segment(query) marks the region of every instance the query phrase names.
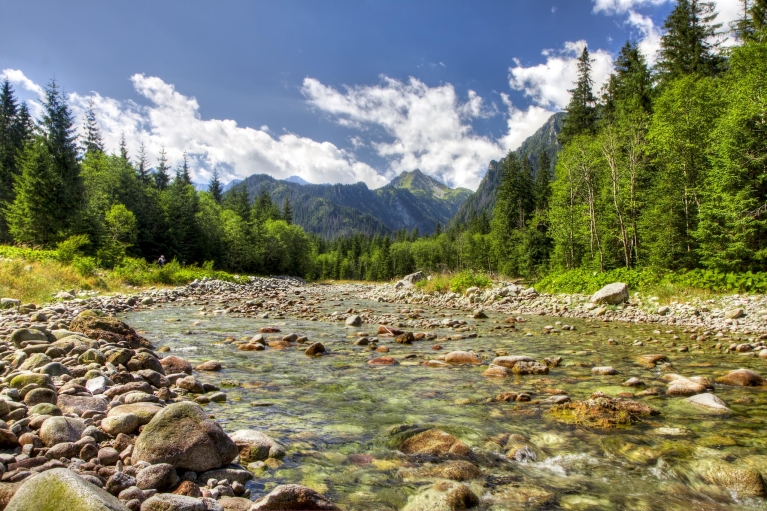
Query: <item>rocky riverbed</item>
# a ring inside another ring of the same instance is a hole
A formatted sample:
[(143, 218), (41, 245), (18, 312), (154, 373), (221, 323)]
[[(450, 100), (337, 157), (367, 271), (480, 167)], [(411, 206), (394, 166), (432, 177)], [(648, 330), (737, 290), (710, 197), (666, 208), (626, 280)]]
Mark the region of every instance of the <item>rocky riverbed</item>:
[(767, 423), (767, 405), (763, 309), (767, 309), (765, 297), (733, 296), (693, 303), (660, 305), (650, 297), (627, 295), (618, 304), (592, 303), (588, 296), (545, 296), (509, 283), (461, 294), (425, 295), (411, 283), (417, 276), (396, 285), (309, 285), (298, 279), (253, 279), (245, 286), (215, 281), (109, 297), (62, 291), (57, 302), (40, 306), (4, 299), (0, 305), (0, 371), (0, 509), (140, 509), (144, 510), (269, 509), (658, 509), (766, 509), (767, 446), (762, 433)]

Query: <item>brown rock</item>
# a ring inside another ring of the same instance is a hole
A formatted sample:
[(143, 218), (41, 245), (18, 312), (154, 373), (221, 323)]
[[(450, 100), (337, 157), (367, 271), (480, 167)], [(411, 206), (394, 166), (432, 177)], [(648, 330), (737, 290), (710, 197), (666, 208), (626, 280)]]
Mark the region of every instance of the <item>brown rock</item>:
[(717, 379), (717, 382), (727, 385), (742, 386), (761, 386), (767, 384), (767, 381), (759, 374), (749, 369), (738, 369), (731, 372), (724, 376)]
[(269, 494), (255, 501), (251, 508), (252, 511), (280, 511), (293, 510), (316, 511), (341, 511), (327, 497), (309, 488), (293, 484), (276, 486)]
[(388, 366), (397, 365), (397, 361), (391, 357), (377, 357), (367, 361), (367, 364), (373, 366)]
[(470, 352), (462, 351), (454, 351), (447, 354), (445, 358), (445, 362), (449, 364), (467, 364), (474, 365), (481, 364), (481, 361), (476, 354)]
[(209, 360), (197, 366), (195, 369), (199, 371), (219, 371), (223, 368), (219, 361), (213, 360)]
[(171, 374), (181, 373), (192, 374), (192, 365), (186, 360), (180, 357), (173, 355), (171, 355), (159, 360), (166, 374), (170, 375)]
[(77, 316), (70, 324), (69, 330), (82, 333), (92, 339), (103, 339), (111, 343), (116, 343), (127, 342), (130, 347), (134, 349), (142, 347), (153, 348), (152, 344), (146, 339), (135, 332), (135, 330), (125, 323), (114, 318), (97, 316), (93, 311), (84, 311)]
[(472, 452), (467, 445), (453, 436), (438, 429), (431, 429), (417, 434), (404, 441), (400, 446), (399, 450), (406, 454), (424, 454), (441, 455), (452, 454), (464, 456), (468, 455)]

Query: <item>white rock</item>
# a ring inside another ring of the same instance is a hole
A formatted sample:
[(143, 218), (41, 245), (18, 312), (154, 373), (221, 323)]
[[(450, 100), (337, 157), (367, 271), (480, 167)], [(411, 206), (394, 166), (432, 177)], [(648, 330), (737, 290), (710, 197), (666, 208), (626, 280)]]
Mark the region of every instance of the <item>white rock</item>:
[(598, 304), (614, 304), (616, 305), (628, 301), (629, 297), (628, 292), (628, 287), (625, 283), (615, 283), (609, 284), (598, 291), (591, 297), (591, 302)]
[(686, 401), (703, 408), (722, 413), (731, 411), (727, 406), (725, 402), (715, 395), (711, 393), (703, 393), (687, 398)]

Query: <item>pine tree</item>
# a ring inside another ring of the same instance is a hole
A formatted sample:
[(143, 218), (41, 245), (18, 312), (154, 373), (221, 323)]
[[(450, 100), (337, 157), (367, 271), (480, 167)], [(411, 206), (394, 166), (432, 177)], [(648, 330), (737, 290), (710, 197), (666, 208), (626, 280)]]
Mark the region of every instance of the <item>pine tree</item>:
[(177, 167), (176, 174), (176, 180), (180, 180), (187, 184), (192, 184), (192, 182), (190, 174), (190, 170), (188, 162), (187, 152), (184, 151), (182, 159), (182, 163)]
[(120, 156), (125, 162), (129, 162), (129, 159), (127, 147), (127, 143), (125, 137), (125, 133), (123, 132), (122, 131), (119, 146)]
[(76, 131), (74, 127), (74, 119), (65, 97), (53, 79), (45, 89), (45, 96), (44, 113), (40, 125), (43, 135), (46, 140), (54, 171), (59, 178), (56, 183), (57, 199), (54, 204), (47, 205), (55, 210), (54, 215), (59, 224), (52, 228), (65, 236), (78, 217), (83, 205), (84, 192), (82, 180), (80, 176), (80, 165), (78, 152)]
[(442, 228), (441, 224), (438, 219), (436, 224), (434, 233), (435, 237), (438, 237), (442, 232)]
[[(250, 211), (251, 209), (249, 197), (246, 184), (243, 182), (229, 189), (224, 196), (222, 202), (222, 207), (233, 211), (239, 215), (242, 219), (246, 221), (250, 220)], [(269, 204), (271, 205), (271, 199), (269, 196)]]
[(593, 93), (593, 80), (591, 76), (591, 65), (592, 61), (587, 46), (583, 50), (578, 60), (578, 79), (575, 84), (575, 88), (570, 90), (571, 96), (570, 102), (566, 108), (567, 115), (564, 120), (559, 139), (560, 143), (564, 145), (577, 135), (592, 133), (596, 120), (596, 99)]
[(289, 197), (287, 194), (283, 205), (282, 219), (289, 224), (293, 224), (293, 212)]
[(604, 106), (602, 110), (603, 121), (612, 122), (617, 117), (626, 113), (626, 110), (647, 113), (652, 112), (652, 77), (646, 61), (637, 44), (627, 41), (621, 50), (615, 61), (615, 70), (611, 75), (607, 84), (604, 96)]
[(221, 204), (223, 196), (223, 187), (219, 179), (219, 176), (217, 168), (214, 168), (212, 176), (208, 186), (208, 191), (212, 196), (216, 202), (216, 203)]
[(100, 128), (93, 109), (94, 103), (92, 97), (88, 102), (86, 110), (85, 139), (82, 148), (83, 153), (96, 152), (103, 153), (104, 149), (103, 140), (100, 132)]
[(542, 150), (538, 160), (538, 168), (533, 185), (534, 210), (539, 214), (543, 213), (548, 209), (549, 201), (551, 197), (551, 165), (550, 160), (546, 151)]
[(158, 165), (155, 170), (154, 179), (156, 188), (162, 191), (166, 189), (170, 181), (170, 177), (168, 173), (169, 168), (167, 164), (167, 158), (164, 146), (161, 146), (160, 156), (158, 160)]
[(713, 3), (696, 0), (677, 0), (677, 5), (663, 24), (666, 32), (662, 39), (656, 68), (663, 84), (678, 77), (693, 74), (712, 76), (721, 71), (724, 60), (717, 52), (718, 44), (715, 39), (721, 24), (715, 23), (716, 14)]
[(149, 165), (144, 142), (142, 141), (139, 149), (138, 156), (138, 160), (136, 164), (136, 170), (140, 183), (145, 186), (149, 184), (151, 179), (149, 171)]
[(18, 133), (19, 111), (13, 89), (7, 77), (0, 86), (0, 183), (4, 183), (0, 188), (0, 241), (11, 241), (7, 226), (4, 211), (7, 206), (12, 203), (15, 195), (13, 183), (15, 178), (19, 173), (16, 159), (21, 150), (25, 138)]

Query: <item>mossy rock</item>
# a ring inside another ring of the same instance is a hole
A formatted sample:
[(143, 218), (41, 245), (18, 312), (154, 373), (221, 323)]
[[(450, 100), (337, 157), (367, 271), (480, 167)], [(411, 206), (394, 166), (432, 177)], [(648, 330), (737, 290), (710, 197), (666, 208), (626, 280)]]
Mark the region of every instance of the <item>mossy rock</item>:
[(554, 406), (544, 415), (560, 422), (602, 429), (609, 429), (628, 426), (640, 422), (642, 417), (660, 414), (657, 410), (636, 401), (619, 399), (613, 399), (606, 397), (597, 397), (580, 402), (571, 402)]
[(27, 479), (17, 490), (4, 511), (130, 511), (119, 500), (102, 489), (86, 481), (70, 470), (63, 468), (56, 468)]
[(127, 414), (132, 414), (138, 417), (140, 425), (148, 424), (163, 408), (157, 404), (146, 402), (140, 402), (136, 403), (119, 405), (109, 410), (107, 417), (114, 417)]
[(101, 317), (91, 314), (85, 314), (93, 311), (85, 311), (77, 316), (70, 324), (70, 330), (80, 332), (92, 339), (103, 339), (111, 343), (117, 344), (123, 342), (127, 342), (131, 348), (135, 349), (140, 347), (153, 348), (152, 344), (146, 339), (135, 332), (135, 330), (125, 323), (114, 318), (108, 317)]
[(452, 454), (462, 456), (466, 456), (471, 454), (471, 449), (464, 443), (455, 437), (445, 432), (438, 429), (431, 429), (426, 431), (419, 433), (409, 438), (402, 443), (399, 448), (404, 454), (420, 454), (443, 455)]
[(23, 373), (16, 376), (11, 379), (10, 386), (17, 389), (21, 389), (30, 384), (36, 384), (41, 387), (48, 387), (52, 386), (52, 379), (47, 374), (29, 373)]
[(48, 403), (40, 403), (36, 405), (29, 409), (28, 414), (30, 416), (44, 415), (57, 416), (63, 416), (62, 410), (54, 404)]

